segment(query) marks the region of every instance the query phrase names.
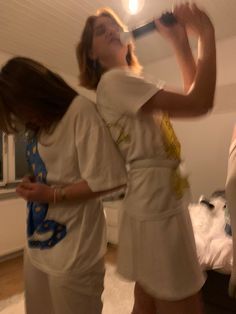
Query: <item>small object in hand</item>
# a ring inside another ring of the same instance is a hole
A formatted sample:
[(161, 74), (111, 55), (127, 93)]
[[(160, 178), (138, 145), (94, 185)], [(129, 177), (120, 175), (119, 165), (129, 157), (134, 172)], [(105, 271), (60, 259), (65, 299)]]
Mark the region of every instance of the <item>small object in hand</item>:
[[(120, 34), (120, 38), (122, 43), (125, 44), (129, 43), (132, 39), (132, 38), (137, 39), (148, 33), (157, 29), (156, 25), (154, 21), (150, 21), (152, 22), (147, 23), (135, 28), (129, 32), (121, 32)], [(173, 13), (168, 12), (163, 14), (162, 14), (160, 18), (159, 19), (161, 23), (165, 26), (169, 26), (173, 25), (178, 22), (177, 21)]]
[(163, 14), (162, 15), (159, 20), (160, 20), (161, 23), (166, 26), (169, 26), (173, 25), (177, 23), (177, 21), (173, 13), (167, 12)]

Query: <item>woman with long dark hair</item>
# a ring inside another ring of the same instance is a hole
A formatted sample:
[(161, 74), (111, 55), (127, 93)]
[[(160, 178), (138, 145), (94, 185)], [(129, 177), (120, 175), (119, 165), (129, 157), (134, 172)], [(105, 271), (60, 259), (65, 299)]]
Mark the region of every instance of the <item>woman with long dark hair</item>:
[(7, 133), (15, 133), (24, 131), (28, 133), (27, 158), (32, 174), (21, 182), (16, 190), (19, 195), (28, 201), (27, 236), (27, 242), (24, 261), (26, 314), (101, 314), (102, 310), (101, 294), (103, 290), (104, 270), (104, 256), (106, 249), (106, 235), (104, 213), (99, 197), (106, 191), (110, 191), (126, 184), (126, 172), (124, 163), (112, 140), (106, 127), (97, 112), (94, 104), (76, 92), (59, 76), (41, 64), (28, 58), (17, 57), (9, 60), (2, 69), (0, 75), (0, 129)]

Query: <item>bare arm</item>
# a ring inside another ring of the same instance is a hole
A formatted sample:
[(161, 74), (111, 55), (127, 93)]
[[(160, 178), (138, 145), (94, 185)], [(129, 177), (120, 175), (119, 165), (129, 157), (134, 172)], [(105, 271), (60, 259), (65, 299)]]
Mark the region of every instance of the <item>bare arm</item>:
[(182, 75), (183, 81), (184, 92), (187, 93), (191, 86), (194, 80), (196, 72), (196, 64), (190, 45), (187, 32), (186, 26), (183, 20), (184, 15), (185, 17), (186, 5), (178, 5), (174, 7), (173, 13), (177, 21), (178, 22), (170, 26), (166, 26), (161, 23), (158, 18), (155, 22), (159, 33), (159, 34), (169, 42), (174, 52)]
[(38, 183), (24, 182), (20, 183), (16, 189), (17, 194), (21, 197), (28, 201), (36, 201), (44, 203), (57, 203), (62, 201), (66, 201), (70, 202), (75, 201), (85, 201), (89, 199), (97, 198), (104, 195), (120, 189), (125, 186), (124, 185), (105, 191), (93, 192), (86, 181), (79, 181), (81, 182), (71, 184), (66, 186), (62, 188), (60, 187), (51, 187), (47, 185)]
[[(167, 112), (171, 117), (193, 117), (205, 114), (213, 107), (216, 79), (216, 54), (214, 29), (207, 15), (194, 6), (192, 10), (187, 6), (185, 10), (184, 23), (190, 28), (199, 36), (198, 49), (198, 62), (195, 70), (191, 54), (189, 50), (187, 52), (187, 59), (181, 51), (178, 56), (183, 72), (182, 71), (185, 82), (185, 89), (189, 91), (185, 94), (162, 90), (157, 93), (150, 99), (146, 102), (142, 108), (143, 112), (148, 113), (160, 110)], [(194, 76), (192, 87), (188, 89), (193, 77)]]
[(124, 185), (111, 189), (105, 191), (93, 192), (86, 181), (80, 181), (82, 182), (72, 184), (63, 188), (63, 193), (64, 195), (61, 194), (61, 196), (63, 196), (65, 200), (72, 201), (79, 199), (80, 200), (86, 200), (99, 197), (113, 192), (116, 191), (125, 186), (126, 185)]
[(192, 52), (188, 39), (187, 41), (181, 43), (177, 42), (174, 47), (175, 52), (178, 64), (181, 71), (182, 79), (183, 77), (184, 92), (187, 93), (192, 85), (193, 84), (196, 73), (196, 65)]

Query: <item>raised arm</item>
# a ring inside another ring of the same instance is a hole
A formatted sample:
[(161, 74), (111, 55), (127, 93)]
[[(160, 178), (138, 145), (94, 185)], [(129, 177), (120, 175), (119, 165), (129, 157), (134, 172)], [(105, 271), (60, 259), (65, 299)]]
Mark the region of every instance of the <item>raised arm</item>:
[(162, 37), (166, 39), (171, 45), (176, 57), (178, 65), (180, 69), (183, 80), (183, 84), (184, 92), (187, 93), (192, 85), (196, 74), (196, 64), (189, 42), (185, 22), (184, 24), (183, 18), (185, 14), (185, 7), (187, 7), (183, 5), (179, 5), (174, 8), (173, 13), (178, 22), (170, 26), (164, 26), (158, 19), (155, 21), (158, 31)]
[[(172, 117), (192, 117), (205, 114), (212, 109), (214, 102), (214, 97), (216, 81), (216, 53), (214, 28), (208, 16), (202, 11), (198, 9), (196, 5), (191, 5), (186, 4), (181, 6), (182, 10), (179, 16), (179, 21), (186, 26), (187, 30), (193, 32), (198, 38), (198, 57), (196, 69), (194, 71), (194, 62), (193, 57), (190, 51), (190, 46), (186, 51), (186, 56), (184, 56), (184, 52), (182, 48), (180, 50), (180, 44), (174, 46), (177, 53), (177, 58), (181, 66), (185, 84), (185, 94), (164, 90), (158, 92), (143, 105), (142, 111), (149, 113), (158, 110), (166, 111)], [(192, 85), (190, 89), (192, 77), (193, 79)], [(185, 41), (185, 46), (188, 45)]]

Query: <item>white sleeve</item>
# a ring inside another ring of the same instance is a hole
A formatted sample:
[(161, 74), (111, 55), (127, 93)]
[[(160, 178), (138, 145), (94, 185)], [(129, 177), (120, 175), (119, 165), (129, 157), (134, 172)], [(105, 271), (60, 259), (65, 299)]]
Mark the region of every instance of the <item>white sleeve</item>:
[(82, 179), (86, 180), (91, 190), (95, 192), (108, 190), (126, 184), (127, 178), (125, 164), (124, 160), (121, 155), (112, 139), (110, 134), (107, 128), (101, 119), (95, 108), (95, 104), (91, 106), (88, 106), (83, 114), (80, 114), (79, 118), (77, 119), (75, 128), (76, 136), (75, 134), (79, 168)]
[(130, 71), (125, 70), (121, 69), (116, 69), (109, 71), (103, 75), (97, 89), (97, 102), (98, 106), (102, 106), (107, 108), (107, 109), (111, 108), (115, 110), (121, 114), (136, 114), (141, 107), (153, 96), (160, 90), (160, 87), (153, 83), (146, 80), (142, 77), (134, 74)]

